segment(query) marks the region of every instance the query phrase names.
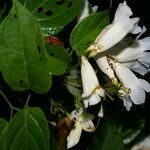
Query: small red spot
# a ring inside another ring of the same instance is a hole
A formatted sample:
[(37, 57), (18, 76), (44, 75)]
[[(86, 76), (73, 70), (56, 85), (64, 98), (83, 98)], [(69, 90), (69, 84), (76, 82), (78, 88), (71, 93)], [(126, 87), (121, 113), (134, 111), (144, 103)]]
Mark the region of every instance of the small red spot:
[(62, 42), (58, 37), (52, 36), (54, 37), (45, 37), (45, 42), (47, 43), (51, 43), (57, 45), (64, 46), (64, 42)]

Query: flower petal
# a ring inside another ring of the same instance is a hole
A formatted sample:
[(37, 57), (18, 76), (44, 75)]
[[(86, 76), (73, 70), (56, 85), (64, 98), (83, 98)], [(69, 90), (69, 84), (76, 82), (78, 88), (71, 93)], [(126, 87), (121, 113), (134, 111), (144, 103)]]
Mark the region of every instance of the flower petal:
[(71, 120), (74, 119), (78, 119), (81, 115), (83, 113), (83, 109), (81, 108), (77, 109), (76, 109), (71, 112)]
[(150, 72), (150, 69), (141, 64), (137, 61), (130, 61), (132, 62), (123, 63), (123, 65), (136, 72), (140, 74), (140, 75), (144, 75), (143, 76), (149, 72)]
[(138, 79), (130, 69), (123, 65), (118, 63), (116, 63), (115, 71), (117, 76), (121, 82), (121, 84), (122, 82), (124, 86), (128, 88), (131, 88), (136, 85), (138, 86), (139, 84), (139, 80)]
[(93, 122), (92, 121), (88, 119), (89, 120), (83, 120), (82, 125), (83, 130), (84, 130), (88, 132), (94, 132), (95, 131), (95, 127)]
[(146, 38), (139, 40), (138, 42), (141, 48), (141, 52), (148, 50), (150, 50), (150, 37), (146, 37)]
[(110, 78), (114, 78), (115, 77), (113, 69), (112, 69), (108, 63), (107, 58), (106, 56), (102, 57), (101, 57), (97, 59), (96, 58), (96, 62), (101, 70)]
[(96, 74), (90, 63), (88, 61), (84, 56), (82, 56), (81, 61), (82, 61), (81, 64), (82, 62), (81, 67), (81, 75), (83, 87), (83, 92), (82, 96), (85, 97), (87, 97), (92, 94), (97, 87), (99, 87), (99, 82), (97, 78)]
[(132, 13), (131, 8), (128, 7), (126, 1), (122, 2), (124, 3), (120, 3), (116, 11), (115, 15), (115, 19), (113, 20), (120, 20), (120, 18), (122, 22), (122, 18), (124, 21), (124, 18), (121, 17), (129, 17), (133, 15), (133, 11)]
[(101, 100), (100, 95), (97, 93), (93, 93), (89, 98), (85, 99), (84, 100), (84, 104), (86, 108), (89, 106), (98, 104)]
[(130, 93), (129, 94), (130, 98), (133, 102), (135, 104), (143, 104), (145, 101), (145, 91), (141, 88), (141, 84), (139, 80), (134, 74), (131, 70), (124, 66), (118, 63), (116, 63), (116, 66), (115, 71), (119, 79), (123, 84), (125, 87), (130, 89)]
[(126, 98), (123, 98), (123, 103), (126, 108), (127, 111), (131, 111), (130, 110), (132, 106), (132, 103), (130, 99)]
[(133, 103), (138, 105), (139, 104), (143, 104), (145, 101), (145, 95), (146, 97), (145, 92), (143, 89), (141, 89), (135, 85), (135, 87), (131, 89), (131, 93), (129, 94), (131, 99)]
[(125, 30), (127, 30), (128, 34), (129, 32), (133, 32), (134, 35), (134, 33), (136, 34), (140, 32), (141, 32), (141, 27), (140, 29), (137, 25), (139, 21), (139, 18), (131, 18), (129, 17), (133, 15), (133, 14), (131, 10), (127, 4), (125, 0), (124, 3), (120, 3), (117, 9), (115, 14), (115, 18), (114, 21), (119, 22), (121, 23)]
[(122, 50), (116, 57), (119, 63), (120, 62), (125, 62), (135, 60), (139, 58), (139, 54), (141, 53), (140, 50), (141, 48), (139, 44), (137, 43), (139, 42), (135, 42), (128, 47)]
[(67, 149), (68, 149), (76, 145), (79, 141), (81, 136), (82, 130), (82, 125), (80, 121), (77, 121), (75, 125), (74, 129), (72, 129), (68, 137), (67, 138)]
[(143, 52), (140, 54), (140, 58), (137, 60), (141, 63), (149, 66), (150, 64), (150, 52)]
[(150, 83), (143, 79), (139, 79), (140, 83), (141, 83), (140, 86), (144, 91), (145, 89), (145, 91), (150, 93)]
[(119, 62), (125, 62), (134, 60), (139, 59), (141, 59), (141, 61), (145, 59), (146, 57), (146, 60), (149, 60), (149, 54), (146, 54), (149, 52), (145, 52), (143, 51), (150, 50), (150, 37), (149, 37), (136, 41), (128, 47), (122, 50), (116, 57)]

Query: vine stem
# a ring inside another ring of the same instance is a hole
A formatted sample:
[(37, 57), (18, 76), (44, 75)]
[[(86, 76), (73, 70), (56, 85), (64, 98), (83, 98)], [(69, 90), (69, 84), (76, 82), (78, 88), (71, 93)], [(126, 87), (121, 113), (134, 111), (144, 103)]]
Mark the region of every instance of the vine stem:
[(19, 111), (20, 109), (16, 107), (13, 106), (10, 102), (7, 97), (3, 92), (4, 91), (0, 90), (0, 93), (10, 108), (10, 120), (12, 120), (13, 114), (13, 110)]
[(29, 94), (27, 98), (27, 100), (24, 106), (24, 108), (27, 108), (28, 105), (31, 97), (31, 94)]
[(72, 48), (69, 54), (70, 54), (70, 55), (71, 57), (74, 51)]

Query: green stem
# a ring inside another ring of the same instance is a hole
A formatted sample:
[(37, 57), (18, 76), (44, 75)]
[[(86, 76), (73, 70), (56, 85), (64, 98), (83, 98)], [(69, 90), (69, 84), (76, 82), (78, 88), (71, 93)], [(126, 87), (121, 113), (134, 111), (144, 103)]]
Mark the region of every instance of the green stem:
[(109, 8), (110, 6), (109, 10), (111, 10), (112, 6), (112, 0), (110, 0), (110, 4)]
[(13, 110), (19, 111), (19, 108), (13, 106), (10, 102), (6, 96), (3, 92), (4, 91), (0, 90), (0, 93), (8, 105), (9, 105), (10, 109), (10, 120), (12, 120), (13, 114)]
[(70, 54), (70, 55), (71, 57), (74, 51), (72, 48), (69, 54)]
[(8, 99), (5, 95), (1, 89), (0, 92), (0, 93), (3, 97), (5, 101), (6, 101), (10, 108), (12, 107), (12, 104), (10, 103)]
[(27, 108), (28, 105), (31, 97), (30, 93), (27, 98), (27, 100), (24, 106), (24, 108)]

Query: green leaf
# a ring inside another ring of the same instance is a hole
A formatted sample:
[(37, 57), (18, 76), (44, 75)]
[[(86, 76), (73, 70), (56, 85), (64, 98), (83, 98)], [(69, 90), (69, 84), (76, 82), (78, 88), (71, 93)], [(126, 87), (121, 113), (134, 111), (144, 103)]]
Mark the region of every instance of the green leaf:
[(36, 92), (40, 93), (44, 93), (48, 91), (51, 85), (51, 75), (60, 75), (64, 73), (66, 69), (66, 64), (60, 61), (55, 58), (48, 55), (45, 49), (43, 37), (40, 28), (39, 24), (34, 16), (23, 6), (18, 2), (14, 0), (13, 6), (8, 16), (2, 23), (0, 27), (0, 68), (2, 72), (4, 78), (11, 88), (18, 91), (25, 91), (23, 90), (31, 89)]
[(41, 109), (37, 108), (33, 108), (29, 109), (25, 109), (18, 112), (14, 118), (9, 124), (2, 138), (0, 138), (0, 149), (3, 150), (45, 150), (49, 150), (49, 135), (48, 124), (44, 114)]
[(83, 54), (95, 39), (104, 27), (108, 25), (109, 22), (108, 11), (104, 11), (104, 12), (95, 13), (87, 17), (77, 24), (77, 25), (73, 30), (71, 34), (70, 41), (70, 43), (72, 47), (77, 53), (79, 55)]
[(50, 126), (50, 150), (58, 150), (59, 149), (58, 146), (59, 145), (58, 138), (56, 135), (56, 130), (55, 132), (54, 127)]
[(129, 122), (128, 124), (130, 125), (128, 128), (126, 127), (123, 128), (123, 126), (121, 131), (123, 138), (123, 143), (125, 144), (129, 144), (135, 140), (142, 132), (145, 126), (145, 117), (143, 117), (139, 115), (138, 114), (139, 113), (133, 114), (139, 116), (137, 117), (134, 116), (133, 120), (132, 118), (133, 123), (131, 126)]
[(83, 3), (83, 0), (65, 0), (67, 1), (61, 0), (47, 0), (40, 8), (35, 11), (34, 10), (34, 15), (36, 15), (40, 24), (42, 27), (42, 29), (44, 36), (50, 36), (55, 35), (59, 32), (78, 15), (79, 12)]
[(0, 118), (0, 138), (2, 134), (4, 129), (5, 129), (6, 125), (7, 125), (7, 121), (3, 120), (5, 119)]
[(121, 135), (118, 131), (117, 126), (113, 123), (115, 122), (109, 121), (110, 122), (106, 121), (107, 122), (101, 122), (101, 124), (100, 124), (98, 129), (95, 132), (95, 134), (91, 143), (90, 142), (89, 150), (124, 150), (124, 148)]
[(64, 47), (52, 44), (47, 44), (46, 47), (47, 51), (50, 55), (63, 62), (67, 64), (69, 64), (71, 62), (71, 58), (68, 52)]
[(39, 8), (45, 1), (48, 1), (46, 0), (17, 0), (23, 4), (21, 5), (24, 5), (29, 11), (33, 12)]

